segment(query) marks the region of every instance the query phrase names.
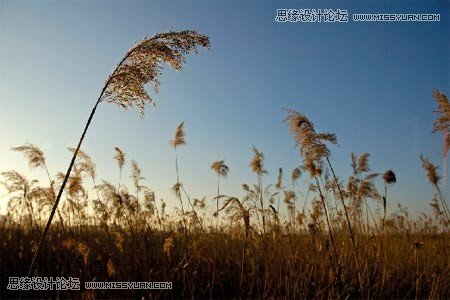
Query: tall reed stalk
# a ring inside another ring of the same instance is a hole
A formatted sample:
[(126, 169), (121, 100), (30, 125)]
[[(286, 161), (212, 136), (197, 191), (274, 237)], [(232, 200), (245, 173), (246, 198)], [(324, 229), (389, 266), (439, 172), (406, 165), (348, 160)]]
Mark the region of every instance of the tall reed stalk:
[(448, 229), (450, 225), (450, 211), (447, 205), (443, 194), (440, 189), (439, 185), (441, 178), (440, 174), (439, 176), (437, 169), (439, 169), (426, 158), (421, 155), (420, 156), (420, 160), (422, 161), (422, 165), (425, 170), (427, 173), (427, 177), (430, 183), (435, 189), (438, 195), (442, 209), (443, 218), (445, 223), (445, 225)]
[(264, 154), (258, 150), (254, 145), (252, 148), (254, 155), (249, 165), (249, 166), (252, 170), (257, 175), (258, 193), (258, 199), (259, 199), (262, 218), (262, 226), (264, 235), (265, 237), (266, 229), (265, 214), (263, 197), (262, 176), (267, 173), (267, 171), (264, 167)]
[(385, 284), (387, 271), (387, 255), (386, 234), (385, 229), (387, 213), (387, 187), (396, 183), (396, 177), (395, 173), (391, 170), (387, 170), (382, 176), (384, 184), (384, 195), (382, 201), (383, 199), (383, 217), (381, 226), (382, 226), (383, 251), (383, 261), (382, 284), (382, 288), (383, 290)]
[(218, 228), (219, 218), (219, 206), (220, 186), (220, 180), (221, 178), (225, 178), (228, 176), (229, 168), (224, 162), (224, 160), (219, 160), (214, 162), (211, 166), (211, 169), (216, 173), (217, 177), (217, 188), (216, 209), (216, 213), (215, 217), (217, 218), (216, 223), (216, 232)]
[(357, 269), (360, 292), (363, 293), (363, 284), (355, 239), (348, 213), (345, 205), (343, 193), (334, 170), (329, 159), (330, 152), (325, 143), (337, 144), (337, 140), (335, 135), (330, 133), (316, 133), (313, 123), (304, 115), (294, 110), (287, 110), (288, 115), (284, 121), (289, 125), (291, 133), (294, 137), (294, 141), (299, 148), (304, 161), (303, 165), (304, 169), (308, 170), (313, 179), (317, 175), (317, 171), (322, 164), (322, 160), (325, 159), (332, 173), (340, 198), (343, 207), (348, 228), (350, 234), (353, 252)]
[(150, 38), (145, 38), (132, 47), (125, 55), (108, 78), (100, 93), (91, 111), (83, 130), (57, 195), (44, 230), (40, 238), (38, 246), (33, 256), (27, 275), (30, 278), (38, 255), (42, 248), (43, 243), (47, 235), (55, 213), (75, 162), (79, 151), (98, 107), (103, 101), (114, 103), (123, 108), (135, 107), (139, 110), (141, 117), (144, 115), (144, 108), (147, 103), (153, 103), (153, 99), (148, 95), (144, 87), (145, 84), (151, 83), (156, 93), (158, 92), (159, 82), (159, 76), (165, 63), (177, 70), (181, 70), (187, 54), (194, 52), (200, 47), (210, 48), (209, 38), (194, 31), (187, 31), (171, 32), (157, 34)]

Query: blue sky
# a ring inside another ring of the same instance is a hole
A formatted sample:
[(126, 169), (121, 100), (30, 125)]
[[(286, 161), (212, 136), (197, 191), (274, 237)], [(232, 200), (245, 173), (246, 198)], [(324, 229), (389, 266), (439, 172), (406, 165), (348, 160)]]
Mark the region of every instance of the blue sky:
[[(278, 167), (285, 168), (287, 180), (292, 169), (302, 163), (283, 120), (285, 116), (284, 108), (292, 108), (305, 113), (315, 124), (318, 131), (330, 131), (336, 133), (340, 147), (331, 147), (333, 163), (339, 176), (346, 178), (351, 174), (350, 153), (370, 152), (372, 169), (378, 173), (393, 168), (399, 181), (391, 190), (391, 199), (407, 206), (413, 211), (428, 211), (433, 189), (428, 185), (418, 157), (422, 153), (441, 166), (441, 136), (431, 134), (436, 106), (432, 98), (434, 87), (449, 95), (450, 67), (449, 1), (336, 2), (228, 1), (41, 1), (0, 1), (0, 170), (16, 169), (37, 178), (42, 178), (40, 171), (29, 172), (24, 158), (8, 149), (26, 142), (36, 143), (45, 151), (52, 174), (66, 169), (71, 157), (66, 147), (75, 145), (90, 111), (108, 75), (134, 42), (147, 35), (170, 30), (194, 29), (211, 37), (212, 49), (190, 57), (182, 72), (165, 69), (159, 94), (155, 96), (157, 108), (147, 107), (145, 119), (140, 119), (136, 110), (124, 111), (110, 104), (101, 104), (82, 148), (96, 161), (99, 177), (116, 183), (118, 176), (117, 166), (112, 159), (114, 145), (126, 150), (128, 160), (135, 159), (142, 168), (147, 184), (172, 206), (177, 203), (170, 189), (175, 181), (174, 154), (168, 143), (177, 125), (185, 120), (187, 146), (179, 150), (181, 178), (192, 197), (208, 196), (209, 202), (215, 191), (216, 178), (209, 168), (213, 160), (224, 159), (230, 168), (229, 178), (222, 184), (223, 193), (241, 196), (241, 182), (253, 183), (255, 179), (248, 166), (252, 144), (265, 153), (268, 173), (264, 180), (265, 184), (274, 183)], [(277, 8), (318, 8), (347, 9), (350, 15), (354, 13), (441, 13), (441, 22), (416, 22), (278, 23), (274, 21)], [(5, 207), (7, 199), (1, 198), (0, 207)]]

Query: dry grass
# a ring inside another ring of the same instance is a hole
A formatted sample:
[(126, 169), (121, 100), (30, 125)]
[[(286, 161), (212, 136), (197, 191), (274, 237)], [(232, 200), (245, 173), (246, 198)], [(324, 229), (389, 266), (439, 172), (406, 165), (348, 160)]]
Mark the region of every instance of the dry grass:
[[(105, 181), (92, 187), (96, 193), (87, 194), (86, 178), (96, 183), (95, 163), (82, 151), (68, 186), (67, 196), (62, 203), (62, 219), (53, 223), (47, 241), (33, 271), (33, 276), (64, 276), (80, 277), (80, 281), (173, 281), (173, 291), (92, 291), (66, 292), (59, 295), (64, 298), (158, 297), (293, 298), (356, 298), (362, 295), (378, 298), (420, 298), (441, 299), (450, 297), (449, 235), (445, 223), (426, 215), (412, 220), (404, 206), (387, 215), (378, 210), (366, 221), (370, 215), (363, 206), (371, 196), (365, 183), (370, 175), (369, 155), (353, 156), (358, 165), (352, 177), (355, 192), (344, 190), (347, 204), (351, 210), (363, 286), (361, 291), (356, 264), (342, 209), (335, 204), (339, 196), (326, 171), (318, 179), (321, 184), (309, 192), (316, 196), (312, 201), (311, 212), (306, 205), (301, 211), (292, 209), (294, 199), (306, 201), (302, 192), (282, 186), (281, 169), (277, 181), (276, 189), (284, 194), (286, 209), (296, 217), (284, 218), (283, 213), (268, 204), (268, 210), (260, 206), (260, 201), (269, 202), (278, 194), (270, 192), (270, 187), (262, 191), (258, 184), (251, 186), (244, 184), (243, 188), (247, 195), (241, 199), (222, 195), (216, 197), (224, 213), (222, 226), (217, 227), (204, 199), (195, 199), (191, 208), (181, 213), (167, 214), (164, 201), (157, 201), (155, 193), (142, 183), (142, 171), (135, 161), (131, 159), (130, 170), (134, 193), (129, 193), (127, 187), (119, 182), (120, 187)], [(0, 223), (0, 242), (2, 246), (0, 260), (2, 287), (6, 286), (8, 277), (24, 275), (30, 262), (53, 199), (49, 187), (29, 179), (15, 171), (1, 173), (10, 196), (8, 219)], [(125, 152), (115, 148), (120, 173), (127, 168)], [(28, 292), (25, 297), (55, 297), (56, 291)], [(224, 161), (216, 161), (211, 167), (218, 175), (226, 175)], [(256, 150), (255, 172), (264, 170), (261, 151)], [(382, 180), (390, 186), (394, 183), (395, 174), (391, 170), (384, 173)], [(444, 213), (439, 202), (435, 202), (436, 216)], [(301, 173), (295, 167), (291, 179), (296, 180)], [(4, 291), (3, 296), (18, 297), (16, 292)], [(265, 234), (261, 223), (262, 215), (266, 217)], [(181, 195), (182, 186), (177, 184), (176, 195)], [(375, 230), (381, 223), (384, 227), (382, 232)]]

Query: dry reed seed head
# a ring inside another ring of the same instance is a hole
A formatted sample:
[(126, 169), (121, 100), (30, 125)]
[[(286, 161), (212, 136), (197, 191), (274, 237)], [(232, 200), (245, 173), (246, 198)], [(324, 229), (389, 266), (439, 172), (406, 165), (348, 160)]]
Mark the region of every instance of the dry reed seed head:
[(184, 121), (177, 126), (176, 131), (175, 129), (174, 139), (169, 142), (172, 147), (177, 148), (177, 147), (182, 145), (186, 145), (184, 127)]
[(348, 180), (347, 187), (347, 191), (350, 197), (354, 197), (356, 195), (358, 188), (357, 180), (354, 176), (350, 176)]
[(387, 170), (382, 176), (384, 182), (388, 185), (395, 184), (396, 182), (396, 177), (395, 173), (391, 170)]
[(274, 204), (275, 203), (275, 199), (273, 194), (271, 197), (270, 195), (269, 202), (270, 204)]
[(309, 172), (310, 176), (315, 177), (320, 177), (322, 176), (323, 166), (321, 161), (305, 160), (302, 167), (305, 170)]
[(11, 148), (12, 151), (21, 152), (23, 153), (25, 157), (28, 161), (29, 166), (33, 169), (34, 168), (44, 167), (45, 165), (45, 157), (43, 152), (35, 145), (30, 143), (27, 143), (21, 146)]
[(311, 183), (310, 183), (308, 187), (308, 192), (316, 192), (318, 191), (317, 186)]
[(32, 188), (30, 192), (28, 194), (29, 198), (34, 200), (44, 205), (49, 205), (53, 204), (54, 195), (53, 197), (53, 191), (51, 187), (46, 188), (42, 188), (42, 187), (37, 186)]
[(215, 171), (217, 175), (225, 178), (226, 177), (227, 177), (229, 171), (229, 167), (224, 163), (224, 160), (218, 160), (220, 161), (216, 161), (211, 165), (211, 169)]
[(125, 152), (120, 149), (119, 147), (115, 147), (114, 149), (116, 153), (114, 157), (114, 158), (117, 162), (120, 170), (122, 170), (124, 165), (125, 165)]
[(299, 169), (298, 167), (296, 168), (292, 171), (291, 180), (295, 182), (299, 177), (300, 179), (301, 173), (300, 167)]
[(358, 158), (356, 154), (353, 151), (351, 154), (351, 166), (353, 170), (353, 173), (356, 174), (357, 172), (357, 162)]
[(0, 173), (2, 177), (6, 178), (5, 182), (1, 182), (5, 187), (8, 192), (9, 193), (13, 193), (19, 191), (25, 191), (29, 190), (29, 183), (25, 176), (16, 171), (12, 170), (11, 171), (7, 171)]
[(422, 166), (425, 170), (427, 174), (428, 179), (430, 182), (430, 183), (434, 185), (438, 185), (439, 182), (441, 177), (440, 176), (437, 171), (437, 167), (434, 165), (426, 158), (421, 155), (420, 154), (420, 159), (422, 162)]
[(449, 131), (446, 131), (443, 136), (443, 154), (445, 158), (447, 156), (450, 149), (450, 135)]
[(371, 173), (369, 174), (364, 177), (364, 180), (372, 181), (373, 180), (379, 176), (379, 173)]
[(287, 204), (292, 204), (293, 199), (295, 201), (296, 196), (294, 192), (292, 191), (284, 191), (284, 202)]
[(103, 180), (103, 183), (97, 186), (97, 187), (100, 192), (100, 193), (104, 199), (112, 199), (114, 205), (115, 205), (121, 202), (120, 196), (117, 192), (117, 188), (111, 183), (107, 181)]
[(206, 197), (203, 197), (203, 198), (199, 200), (200, 199), (196, 199), (197, 201), (197, 206), (201, 209), (207, 208), (206, 207)]
[(283, 169), (281, 168), (279, 168), (278, 176), (277, 177), (277, 181), (275, 185), (276, 190), (277, 189), (281, 189), (282, 185)]
[(378, 191), (377, 190), (372, 180), (363, 179), (359, 184), (357, 193), (358, 197), (363, 198), (367, 198), (378, 199), (379, 197)]
[(264, 154), (258, 150), (255, 146), (252, 146), (252, 150), (254, 154), (254, 155), (249, 165), (253, 172), (259, 174), (266, 174), (267, 172), (268, 171), (264, 169)]
[(370, 154), (368, 153), (364, 153), (360, 155), (357, 162), (356, 171), (357, 174), (361, 173), (368, 172), (370, 171), (369, 160)]
[(68, 183), (67, 192), (69, 196), (74, 198), (79, 197), (84, 197), (87, 195), (85, 190), (83, 186), (83, 182), (80, 170), (76, 172), (74, 172), (74, 175), (70, 176), (68, 180)]
[(433, 127), (433, 132), (439, 132), (443, 133), (443, 153), (444, 157), (446, 157), (450, 148), (450, 139), (449, 135), (450, 129), (450, 104), (448, 100), (446, 95), (442, 93), (437, 89), (434, 90), (434, 98), (438, 105), (438, 111), (433, 111), (439, 115), (434, 122)]
[(172, 31), (167, 33), (157, 34), (150, 38), (145, 38), (139, 42), (129, 50), (125, 56), (123, 61), (110, 76), (104, 93), (101, 101), (105, 100), (126, 109), (134, 106), (138, 109), (141, 117), (143, 117), (144, 113), (145, 104), (154, 104), (153, 100), (146, 91), (144, 86), (148, 83), (152, 84), (155, 94), (157, 94), (159, 89), (159, 77), (165, 64), (169, 65), (176, 70), (181, 70), (186, 60), (186, 55), (193, 52), (196, 53), (198, 47), (210, 49), (210, 43), (209, 38), (194, 31), (185, 30), (176, 32)]
[(142, 187), (139, 185), (139, 181), (146, 179), (140, 175), (142, 172), (137, 163), (135, 160), (132, 160), (131, 162), (132, 172), (131, 177), (133, 180), (134, 186), (138, 188), (139, 191)]
[(182, 183), (178, 182), (179, 183), (175, 183), (172, 187), (171, 189), (177, 196), (180, 192), (182, 187)]
[(333, 144), (337, 144), (337, 140), (335, 135), (330, 133), (316, 133), (312, 122), (304, 115), (294, 110), (287, 110), (288, 114), (284, 122), (290, 127), (290, 131), (294, 138), (296, 144), (299, 148), (304, 161), (303, 167), (309, 172), (311, 176), (315, 177), (318, 173), (322, 174), (322, 159), (329, 156), (330, 152), (324, 143), (327, 142)]
[[(90, 177), (95, 178), (96, 176), (96, 166), (89, 155), (80, 149), (79, 148), (76, 160), (77, 164), (77, 167), (80, 172), (84, 172), (87, 173)], [(68, 150), (73, 153), (75, 153), (76, 149), (74, 148), (69, 147)]]

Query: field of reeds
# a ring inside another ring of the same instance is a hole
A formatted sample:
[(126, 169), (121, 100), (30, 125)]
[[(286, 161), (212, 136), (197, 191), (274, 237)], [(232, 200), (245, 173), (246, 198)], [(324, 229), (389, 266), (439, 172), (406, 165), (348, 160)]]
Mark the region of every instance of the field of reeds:
[[(285, 122), (299, 151), (301, 166), (269, 171), (279, 173), (276, 182), (263, 184), (266, 172), (264, 153), (253, 145), (253, 159), (241, 168), (250, 168), (254, 175), (254, 182), (242, 183), (244, 197), (222, 194), (221, 183), (228, 176), (229, 168), (223, 159), (211, 163), (211, 176), (217, 177), (217, 195), (212, 199), (195, 199), (190, 196), (179, 174), (179, 159), (177, 154), (186, 144), (183, 121), (175, 130), (170, 146), (174, 148), (176, 181), (173, 187), (173, 199), (162, 200), (152, 188), (144, 185), (142, 171), (135, 161), (129, 159), (122, 148), (117, 147), (108, 154), (117, 166), (117, 182), (104, 181), (97, 173), (94, 160), (80, 148), (99, 104), (110, 102), (125, 108), (136, 107), (143, 113), (145, 104), (153, 102), (144, 89), (144, 84), (151, 83), (157, 92), (159, 75), (165, 62), (180, 71), (188, 53), (197, 52), (197, 47), (210, 48), (209, 38), (192, 31), (159, 34), (139, 42), (129, 50), (108, 79), (89, 117), (77, 147), (68, 149), (74, 155), (67, 171), (54, 174), (47, 168), (47, 157), (39, 147), (29, 143), (11, 148), (28, 161), (30, 168), (45, 174), (47, 181), (37, 181), (13, 170), (2, 171), (1, 180), (8, 194), (7, 214), (0, 219), (0, 298), (149, 298), (228, 298), (343, 299), (356, 298), (397, 299), (450, 299), (450, 212), (443, 192), (438, 168), (424, 156), (417, 157), (417, 163), (423, 165), (424, 177), (434, 188), (436, 192), (431, 203), (432, 214), (410, 215), (407, 208), (396, 204), (397, 199), (391, 199), (389, 192), (397, 180), (395, 170), (372, 171), (369, 153), (348, 154), (353, 174), (338, 174), (334, 167), (329, 144), (337, 144), (336, 134), (317, 132), (310, 118), (294, 110), (286, 110)], [(13, 291), (7, 289), (9, 277), (79, 277), (81, 284), (80, 291)], [(172, 282), (172, 290), (86, 290), (83, 283), (88, 281), (105, 282)], [(444, 135), (444, 156), (449, 151), (450, 105), (445, 95), (435, 89), (434, 94), (438, 107), (434, 131)], [(177, 209), (169, 212), (165, 205), (168, 200), (177, 202)], [(299, 183), (300, 178), (310, 183), (304, 190)], [(124, 177), (132, 177), (132, 186), (126, 186)]]

